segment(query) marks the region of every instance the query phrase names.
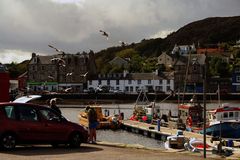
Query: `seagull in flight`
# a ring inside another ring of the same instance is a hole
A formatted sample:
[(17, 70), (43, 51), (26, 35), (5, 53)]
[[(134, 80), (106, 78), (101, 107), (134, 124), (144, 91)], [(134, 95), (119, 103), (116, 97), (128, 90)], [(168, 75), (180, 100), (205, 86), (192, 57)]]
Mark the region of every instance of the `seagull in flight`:
[(107, 37), (108, 40), (109, 34), (108, 33), (102, 30), (99, 31), (103, 34), (102, 35)]
[(79, 76), (86, 77), (88, 73), (88, 72), (84, 73), (86, 74), (82, 74)]
[(120, 41), (118, 42), (122, 45), (120, 46), (126, 46), (128, 44), (126, 42)]
[(66, 76), (71, 76), (72, 75), (72, 71), (71, 73), (67, 73)]
[(72, 89), (72, 87), (68, 88), (67, 88), (63, 91), (66, 92), (70, 92)]
[(48, 78), (54, 80), (54, 77), (51, 75), (49, 75)]
[(49, 47), (54, 49), (58, 52), (62, 54), (63, 57), (65, 54), (65, 52), (61, 50), (60, 50), (55, 47), (51, 45), (48, 45)]
[(56, 62), (61, 66), (65, 67), (65, 61), (61, 58), (57, 58), (55, 57), (51, 59), (52, 62)]

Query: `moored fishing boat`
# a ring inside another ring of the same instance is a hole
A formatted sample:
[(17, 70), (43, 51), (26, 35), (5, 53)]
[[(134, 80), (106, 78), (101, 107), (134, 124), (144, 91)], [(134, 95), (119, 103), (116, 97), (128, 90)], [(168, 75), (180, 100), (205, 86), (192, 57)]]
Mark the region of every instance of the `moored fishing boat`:
[(206, 134), (211, 135), (215, 137), (219, 137), (227, 139), (240, 139), (240, 108), (236, 107), (230, 107), (229, 105), (225, 104), (223, 104), (223, 107), (218, 108), (214, 110), (208, 111), (208, 115), (209, 125), (206, 130)]
[(180, 104), (176, 107), (178, 107), (178, 116), (173, 118), (171, 114), (169, 114), (169, 127), (172, 128), (176, 128), (184, 130), (196, 132), (202, 129), (203, 121), (202, 112), (203, 114), (203, 107), (197, 101), (195, 97), (194, 97), (187, 103)]
[[(93, 105), (89, 107), (95, 108), (93, 109), (96, 111), (97, 115), (97, 117), (99, 124), (97, 128), (98, 129), (118, 129), (120, 127), (121, 123), (120, 124), (121, 116), (122, 115), (118, 115), (106, 116), (102, 113), (102, 107), (97, 105)], [(88, 127), (88, 121), (87, 112), (84, 110), (80, 112), (78, 116), (79, 120), (79, 123), (84, 126), (87, 127)]]

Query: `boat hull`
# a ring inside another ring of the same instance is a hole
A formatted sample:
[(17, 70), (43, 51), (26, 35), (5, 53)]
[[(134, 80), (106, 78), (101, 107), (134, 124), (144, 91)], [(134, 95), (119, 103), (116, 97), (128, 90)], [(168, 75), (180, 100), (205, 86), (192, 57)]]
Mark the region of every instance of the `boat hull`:
[(206, 134), (211, 135), (215, 137), (218, 137), (232, 139), (240, 139), (240, 122), (223, 122), (221, 123), (216, 124), (209, 126), (206, 130)]

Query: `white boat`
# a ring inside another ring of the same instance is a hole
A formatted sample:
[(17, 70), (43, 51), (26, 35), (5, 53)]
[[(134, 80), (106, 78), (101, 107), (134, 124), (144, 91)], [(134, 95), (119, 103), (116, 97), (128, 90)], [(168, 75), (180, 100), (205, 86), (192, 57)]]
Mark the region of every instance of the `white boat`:
[[(185, 143), (184, 145), (186, 149), (190, 151), (195, 152), (203, 151), (204, 149), (204, 142), (201, 140), (195, 138), (191, 138), (188, 143)], [(206, 144), (206, 151), (212, 151), (213, 149), (213, 147), (209, 146), (211, 145)]]

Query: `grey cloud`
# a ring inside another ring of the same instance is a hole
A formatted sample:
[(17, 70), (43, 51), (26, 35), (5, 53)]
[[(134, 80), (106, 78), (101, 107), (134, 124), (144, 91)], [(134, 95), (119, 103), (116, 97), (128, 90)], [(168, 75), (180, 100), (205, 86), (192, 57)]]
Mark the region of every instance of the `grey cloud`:
[[(54, 51), (47, 47), (49, 43), (54, 45), (59, 48), (68, 52), (74, 53), (81, 51), (92, 49), (96, 51), (117, 45), (119, 40), (129, 42), (127, 43), (138, 42), (164, 30), (176, 30), (190, 22), (209, 17), (222, 16), (233, 16), (240, 15), (239, 6), (240, 8), (240, 0), (234, 0), (174, 0), (115, 0), (114, 2), (111, 0), (82, 0), (81, 5), (73, 3), (57, 3), (52, 0), (0, 0), (0, 49), (22, 50), (30, 52), (36, 52), (50, 54), (54, 54)], [(100, 28), (110, 33), (110, 37), (107, 41), (99, 32)]]

